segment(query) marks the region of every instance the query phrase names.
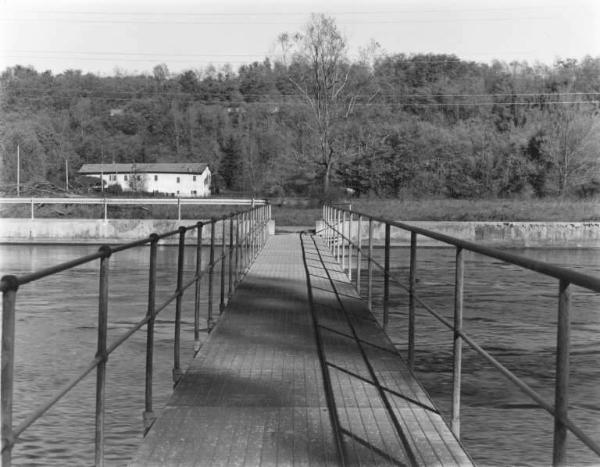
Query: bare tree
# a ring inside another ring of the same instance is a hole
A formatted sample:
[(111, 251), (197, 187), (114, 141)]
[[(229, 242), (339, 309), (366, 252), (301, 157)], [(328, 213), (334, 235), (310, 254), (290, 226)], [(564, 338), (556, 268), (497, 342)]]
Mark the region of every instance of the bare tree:
[(568, 108), (554, 111), (549, 120), (546, 140), (544, 144), (544, 149), (550, 157), (555, 168), (556, 184), (559, 195), (565, 195), (575, 184), (584, 182), (590, 173), (596, 172), (600, 165), (600, 116), (593, 113), (586, 112), (576, 108)]
[[(337, 27), (333, 18), (320, 14), (312, 14), (309, 22), (302, 33), (290, 34), (286, 33), (279, 36), (279, 42), (281, 46), (285, 63), (288, 67), (290, 80), (298, 92), (299, 96), (309, 105), (313, 117), (310, 125), (317, 138), (316, 161), (322, 168), (323, 188), (326, 192), (329, 189), (332, 169), (341, 155), (336, 149), (334, 142), (335, 134), (335, 125), (351, 113), (355, 101), (348, 93), (347, 87), (351, 70), (347, 57), (347, 43)], [(293, 60), (290, 64), (286, 63), (289, 54)]]

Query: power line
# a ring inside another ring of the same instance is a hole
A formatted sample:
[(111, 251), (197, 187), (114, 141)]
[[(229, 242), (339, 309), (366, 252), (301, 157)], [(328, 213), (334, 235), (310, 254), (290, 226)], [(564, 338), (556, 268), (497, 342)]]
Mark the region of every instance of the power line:
[[(376, 107), (391, 108), (400, 106), (413, 107), (435, 107), (439, 108), (448, 107), (485, 107), (501, 105), (514, 106), (531, 106), (540, 105), (540, 102), (525, 101), (509, 102), (496, 102), (492, 101), (480, 102), (438, 103), (430, 103), (406, 102), (396, 102), (381, 103), (373, 102), (357, 102), (353, 105), (364, 107)], [(243, 100), (228, 100), (224, 98), (220, 100), (194, 99), (194, 101), (200, 103), (208, 105), (222, 105), (226, 104), (233, 105), (258, 105), (281, 106), (304, 106), (309, 105), (305, 102), (291, 101), (256, 101), (250, 102)], [(586, 101), (544, 101), (543, 105), (596, 105), (600, 104), (600, 100), (590, 100)], [(101, 96), (68, 96), (47, 96), (50, 97), (75, 97), (99, 99), (110, 101), (131, 102), (132, 98)], [(31, 101), (44, 101), (48, 100), (38, 96), (19, 96), (19, 98)], [(153, 97), (150, 95), (142, 97)]]
[[(131, 16), (190, 16), (197, 17), (214, 16), (235, 17), (240, 16), (244, 17), (267, 16), (308, 16), (308, 11), (292, 11), (278, 12), (274, 11), (222, 12), (174, 12), (170, 11), (162, 12), (144, 12), (136, 11), (132, 12), (65, 10), (21, 10), (22, 12), (43, 14), (58, 15), (62, 14), (116, 16), (124, 15)], [(539, 7), (522, 7), (498, 8), (457, 8), (453, 7), (442, 9), (405, 9), (375, 10), (333, 11), (329, 15), (367, 15), (420, 13), (451, 13), (482, 12), (486, 13), (495, 12), (503, 12), (524, 11), (528, 10), (539, 11)], [(555, 9), (563, 10), (566, 6), (550, 5), (544, 5), (544, 10)]]
[[(223, 53), (207, 54), (192, 53), (186, 54), (180, 54), (168, 52), (129, 52), (75, 51), (13, 50), (0, 51), (1, 57), (14, 58), (50, 60), (61, 59), (93, 61), (106, 61), (124, 59), (141, 62), (152, 62), (151, 56), (156, 60), (164, 60), (170, 62), (184, 63), (190, 59), (176, 58), (172, 60), (171, 56), (180, 57), (200, 58), (221, 57), (238, 57), (257, 58), (252, 62), (237, 60), (211, 60), (211, 62), (220, 63), (248, 64), (279, 56), (279, 52), (269, 53), (237, 53), (227, 54)], [(379, 57), (380, 60), (396, 60), (399, 55), (403, 56), (400, 63), (404, 65), (409, 65), (417, 63), (435, 64), (458, 63), (466, 65), (489, 65), (470, 59), (463, 59), (451, 53), (413, 53), (409, 54), (397, 53), (387, 56)], [(104, 57), (73, 57), (73, 55), (107, 55)], [(448, 54), (448, 58), (441, 59), (437, 58), (426, 58), (426, 56), (440, 57)], [(493, 57), (494, 53), (478, 53), (475, 55), (485, 55)], [(148, 59), (135, 58), (135, 55), (149, 57)], [(514, 54), (523, 54), (524, 52), (515, 51)], [(496, 60), (501, 63), (508, 64), (504, 61)], [(519, 59), (513, 62), (522, 63)]]
[[(160, 55), (157, 55), (158, 58), (154, 59), (148, 58), (122, 58), (120, 59), (112, 57), (113, 58), (105, 57), (72, 57), (50, 56), (24, 55), (6, 54), (2, 57), (9, 58), (45, 60), (57, 60), (57, 59), (90, 61), (95, 62), (114, 62), (117, 60), (125, 60), (129, 62), (150, 63), (156, 63), (156, 61), (166, 61), (170, 63), (190, 63), (190, 59), (172, 59), (165, 56), (161, 60)], [(232, 64), (241, 65), (248, 64), (248, 60), (210, 60), (207, 64), (213, 63), (222, 64)], [(119, 65), (117, 62), (115, 66)]]
[[(241, 57), (253, 57), (261, 55), (265, 56), (274, 55), (281, 55), (278, 53), (265, 52), (245, 53), (197, 53), (193, 52), (189, 53), (174, 53), (170, 51), (160, 52), (139, 52), (99, 51), (56, 50), (23, 50), (7, 49), (0, 52), (6, 56), (28, 56), (32, 54), (41, 57), (45, 54), (52, 56), (48, 58), (72, 58), (72, 54), (83, 55), (100, 55), (123, 56), (162, 56), (166, 54), (170, 56), (183, 57), (222, 57), (226, 56)], [(404, 55), (406, 63), (436, 63), (461, 62), (470, 63), (470, 61), (456, 56), (451, 53), (413, 53), (409, 54), (399, 53), (389, 55), (389, 58), (393, 58), (398, 55)], [(439, 59), (429, 59), (423, 57), (425, 56), (432, 56), (436, 57), (445, 55), (449, 58)], [(491, 52), (481, 52), (476, 55), (495, 55)], [(514, 51), (515, 54), (532, 53), (531, 51)], [(57, 54), (69, 54), (67, 55), (57, 56)]]
[(221, 57), (225, 56), (244, 57), (253, 57), (259, 55), (268, 55), (264, 52), (250, 53), (174, 53), (169, 51), (167, 52), (127, 52), (111, 51), (107, 52), (103, 51), (87, 51), (65, 50), (6, 50), (1, 52), (7, 52), (15, 54), (69, 54), (69, 56), (76, 54), (101, 55), (128, 56), (138, 55), (141, 56), (152, 56), (169, 54), (169, 56), (184, 57), (192, 56), (199, 57)]
[[(82, 23), (105, 24), (159, 24), (161, 25), (168, 24), (212, 25), (279, 25), (286, 24), (295, 25), (296, 21), (237, 21), (173, 20), (166, 18), (162, 18), (159, 20), (112, 19), (108, 20), (100, 19), (56, 18), (40, 19), (42, 18), (0, 18), (0, 23), (28, 23), (51, 22)], [(339, 21), (340, 24), (358, 24), (362, 25), (369, 24), (442, 23), (449, 22), (456, 22), (455, 18), (445, 17), (447, 18), (429, 19), (420, 19), (374, 20), (347, 20)], [(547, 20), (557, 19), (549, 16), (545, 17), (535, 16), (518, 16), (516, 17), (490, 18), (461, 18), (460, 22), (505, 22)]]
[[(529, 97), (533, 98), (542, 97), (592, 96), (600, 96), (600, 92), (591, 91), (589, 92), (548, 92), (502, 93), (434, 93), (430, 94), (416, 93), (378, 93), (376, 97), (413, 98), (465, 98), (482, 97), (486, 98), (503, 97)], [(148, 97), (154, 96), (158, 94), (171, 96), (175, 95), (184, 96), (193, 96), (193, 93), (180, 91), (158, 91), (148, 87), (146, 88), (137, 88), (126, 90), (112, 90), (104, 89), (99, 91), (91, 89), (84, 88), (66, 91), (69, 93), (82, 93), (91, 94), (98, 93), (123, 94), (134, 97), (135, 94), (148, 93)], [(48, 88), (36, 87), (22, 87), (13, 91), (26, 92), (30, 92), (51, 95), (51, 92), (62, 93), (66, 92), (62, 89), (52, 90), (49, 92)], [(246, 97), (273, 97), (265, 94), (246, 93), (241, 94)], [(352, 97), (359, 98), (371, 98), (373, 94), (353, 94)], [(296, 93), (280, 93), (276, 96), (287, 96), (294, 97), (299, 95)], [(208, 94), (221, 95), (217, 92), (212, 92)], [(154, 79), (149, 76), (148, 79)]]

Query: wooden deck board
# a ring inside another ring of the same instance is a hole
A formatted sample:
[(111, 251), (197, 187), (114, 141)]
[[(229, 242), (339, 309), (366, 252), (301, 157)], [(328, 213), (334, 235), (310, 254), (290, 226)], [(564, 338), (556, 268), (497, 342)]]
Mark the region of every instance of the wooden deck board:
[[(338, 461), (326, 401), (307, 291), (306, 275), (298, 235), (272, 237), (238, 288), (221, 319), (177, 386), (166, 407), (146, 437), (131, 465), (236, 465), (337, 465)], [(319, 247), (343, 303), (341, 308), (312, 241), (306, 236), (306, 255), (317, 319), (329, 368), (337, 411), (342, 427), (350, 434), (343, 437), (350, 465), (391, 465), (408, 462), (398, 434), (375, 386), (363, 379), (370, 379), (370, 373), (352, 336), (352, 326), (362, 342), (377, 377), (383, 386), (433, 408), (431, 400), (412, 376), (379, 326), (336, 263), (323, 248)], [(389, 396), (389, 401), (421, 465), (468, 465), (472, 463), (438, 414), (396, 396)], [(342, 307), (350, 317), (351, 328)]]

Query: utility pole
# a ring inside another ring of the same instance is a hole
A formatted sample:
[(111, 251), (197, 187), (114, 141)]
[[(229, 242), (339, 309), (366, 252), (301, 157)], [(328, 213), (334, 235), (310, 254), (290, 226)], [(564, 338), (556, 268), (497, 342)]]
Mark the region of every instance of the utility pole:
[(65, 189), (67, 193), (69, 190), (69, 174), (68, 163), (68, 159), (65, 159)]
[(20, 148), (18, 144), (17, 147), (17, 196), (20, 197)]

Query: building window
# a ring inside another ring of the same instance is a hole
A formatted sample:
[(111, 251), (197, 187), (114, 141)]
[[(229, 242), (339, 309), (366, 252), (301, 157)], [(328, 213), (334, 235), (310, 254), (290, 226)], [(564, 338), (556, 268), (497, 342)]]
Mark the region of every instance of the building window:
[(124, 175), (124, 181), (128, 181), (128, 175)]
[(193, 176), (193, 180), (195, 183), (196, 179), (196, 175)]
[(158, 175), (154, 175), (154, 181), (157, 181), (158, 179)]
[(177, 177), (176, 179), (176, 183), (180, 183), (180, 177)]
[(139, 181), (141, 180), (141, 176), (140, 175), (136, 175), (136, 180)]

